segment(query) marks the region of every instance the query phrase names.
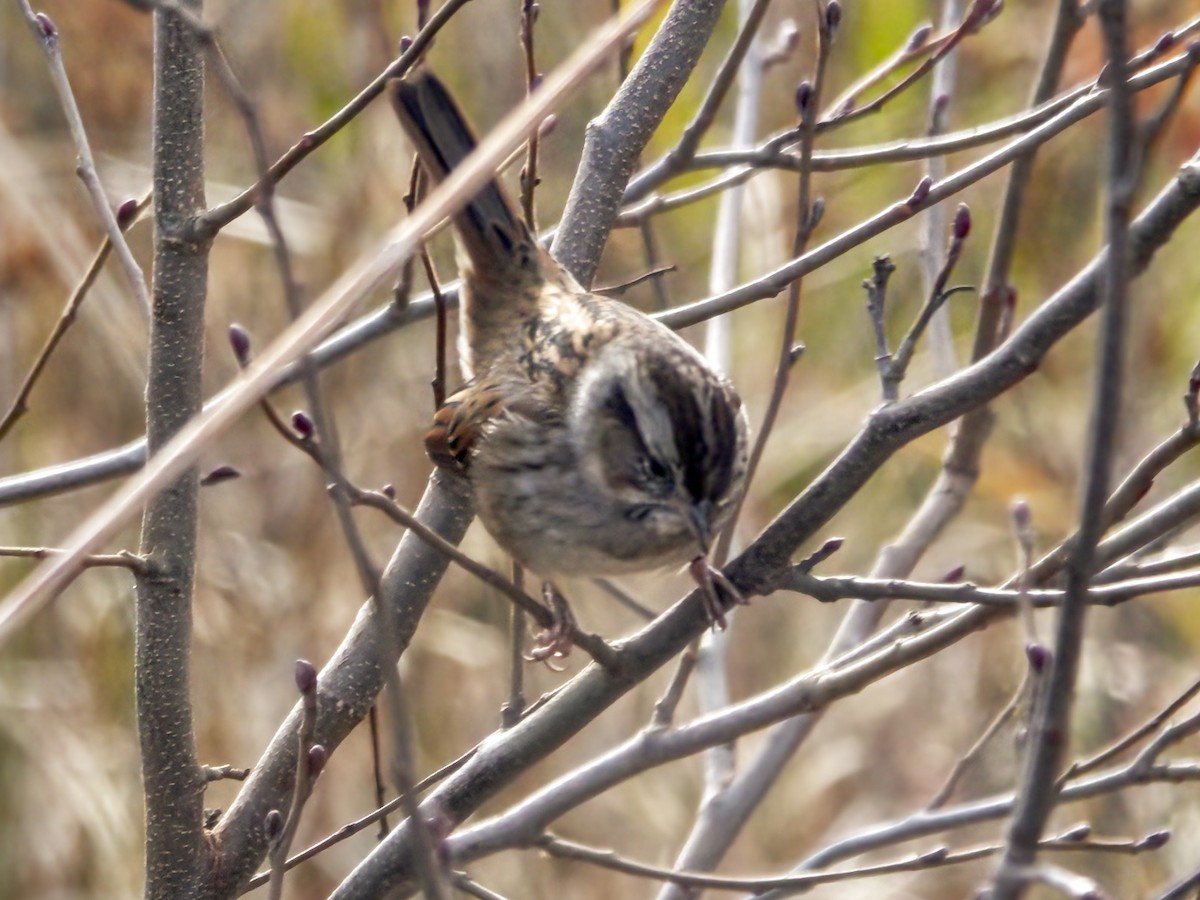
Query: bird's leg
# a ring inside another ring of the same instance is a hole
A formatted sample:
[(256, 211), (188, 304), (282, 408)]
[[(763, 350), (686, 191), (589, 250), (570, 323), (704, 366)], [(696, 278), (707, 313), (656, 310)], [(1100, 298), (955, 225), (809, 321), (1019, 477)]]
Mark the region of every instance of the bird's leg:
[(700, 589), (708, 619), (714, 630), (723, 630), (727, 627), (725, 608), (718, 591), (723, 591), (736, 605), (745, 605), (749, 603), (722, 572), (710, 564), (706, 554), (701, 554), (692, 560), (688, 568), (690, 574)]
[(552, 624), (534, 636), (534, 644), (528, 657), (532, 661), (546, 662), (549, 666), (551, 660), (565, 658), (573, 647), (572, 633), (577, 630), (577, 624), (573, 613), (566, 599), (551, 581), (546, 580), (542, 586), (543, 597), (553, 616)]

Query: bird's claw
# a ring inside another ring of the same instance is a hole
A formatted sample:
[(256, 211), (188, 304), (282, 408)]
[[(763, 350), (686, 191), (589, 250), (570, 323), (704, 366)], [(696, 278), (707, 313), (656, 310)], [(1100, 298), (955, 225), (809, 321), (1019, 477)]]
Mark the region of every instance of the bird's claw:
[(699, 555), (692, 560), (688, 568), (690, 574), (700, 589), (708, 619), (714, 630), (724, 630), (727, 626), (725, 607), (718, 591), (723, 591), (734, 605), (745, 605), (749, 603), (722, 572), (710, 564), (706, 555)]
[(543, 587), (543, 596), (551, 611), (553, 617), (551, 625), (534, 635), (534, 644), (526, 658), (530, 661), (543, 662), (550, 668), (560, 672), (553, 664), (553, 660), (565, 658), (574, 646), (573, 635), (578, 627), (573, 613), (565, 598), (551, 582), (544, 582)]

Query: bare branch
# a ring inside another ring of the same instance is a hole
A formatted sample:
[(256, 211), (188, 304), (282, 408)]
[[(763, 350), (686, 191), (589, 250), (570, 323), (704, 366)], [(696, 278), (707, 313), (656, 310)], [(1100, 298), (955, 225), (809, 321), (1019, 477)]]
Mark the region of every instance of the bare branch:
[(151, 308), (145, 277), (124, 238), (122, 226), (100, 180), (80, 113), (63, 63), (57, 29), (51, 19), (44, 13), (34, 14), (27, 0), (17, 0), (20, 9), (33, 34), (38, 38), (48, 63), (53, 83), (63, 109), (78, 155), (77, 174), (83, 182), (111, 247), (116, 253), (133, 295), (142, 310), (149, 316)]
[[(205, 777), (196, 759), (190, 688), (192, 605), (198, 533), (198, 473), (193, 462), (163, 477), (153, 495), (146, 498), (139, 552), (150, 561), (154, 574), (137, 579), (135, 670), (138, 730), (146, 811), (146, 897), (165, 898), (194, 894), (209, 862), (201, 852)], [(204, 68), (202, 51), (187, 24), (172, 12), (155, 12), (155, 112), (153, 158), (155, 238), (153, 298), (146, 397), (147, 435), (150, 456), (158, 454), (199, 415), (202, 399), (203, 333), (208, 267), (208, 242), (193, 242), (179, 235), (179, 224), (204, 204), (203, 129)], [(202, 5), (193, 1), (186, 8), (197, 13)], [(70, 552), (57, 558), (61, 564), (72, 557)]]
[(1030, 726), (1030, 740), (1004, 856), (999, 864), (990, 896), (998, 900), (1014, 900), (1024, 894), (1029, 868), (1035, 864), (1037, 844), (1056, 800), (1058, 775), (1066, 749), (1074, 691), (1083, 640), (1088, 589), (1097, 568), (1097, 547), (1104, 530), (1103, 513), (1107, 502), (1123, 381), (1126, 291), (1130, 275), (1129, 252), (1131, 210), (1136, 183), (1136, 133), (1132, 97), (1126, 83), (1127, 10), (1123, 0), (1100, 0), (1097, 8), (1106, 46), (1110, 79), (1108, 206), (1106, 224), (1107, 247), (1103, 273), (1103, 312), (1096, 368), (1092, 415), (1086, 443), (1087, 466), (1078, 535), (1067, 564), (1066, 594), (1059, 615), (1049, 678), (1036, 700)]

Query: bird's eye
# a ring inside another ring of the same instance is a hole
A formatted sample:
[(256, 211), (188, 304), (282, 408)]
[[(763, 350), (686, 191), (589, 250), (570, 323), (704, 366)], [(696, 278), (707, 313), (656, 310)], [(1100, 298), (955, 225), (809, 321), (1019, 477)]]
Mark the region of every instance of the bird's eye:
[(655, 508), (649, 504), (641, 504), (626, 508), (626, 517), (632, 521), (639, 522), (645, 521), (651, 514)]
[(639, 461), (639, 468), (645, 488), (654, 493), (668, 493), (671, 489), (671, 473), (669, 468), (659, 460), (646, 454)]

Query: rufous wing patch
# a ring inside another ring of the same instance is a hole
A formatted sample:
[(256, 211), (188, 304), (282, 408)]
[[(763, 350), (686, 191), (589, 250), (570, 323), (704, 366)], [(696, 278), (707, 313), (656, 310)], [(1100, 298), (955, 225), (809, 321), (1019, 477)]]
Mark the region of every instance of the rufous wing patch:
[(475, 444), (482, 435), (488, 422), (501, 414), (504, 408), (503, 395), (497, 387), (490, 385), (472, 385), (456, 393), (435, 413), (432, 426), (424, 438), (427, 455), (437, 466), (464, 474), (468, 470), (470, 457)]

